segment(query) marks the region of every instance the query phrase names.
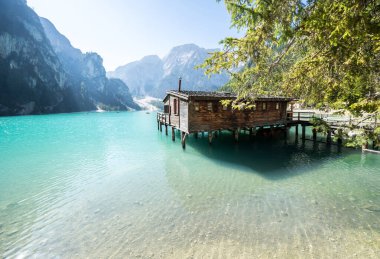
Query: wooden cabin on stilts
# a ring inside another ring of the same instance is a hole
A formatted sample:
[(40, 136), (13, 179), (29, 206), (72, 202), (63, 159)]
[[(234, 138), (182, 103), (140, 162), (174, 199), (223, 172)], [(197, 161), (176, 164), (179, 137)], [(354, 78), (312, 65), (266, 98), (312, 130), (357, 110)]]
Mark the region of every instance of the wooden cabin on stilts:
[[(312, 126), (311, 119), (314, 118), (324, 119), (330, 128), (326, 135), (326, 143), (331, 146), (333, 132), (337, 131), (341, 131), (343, 127), (351, 127), (352, 122), (350, 117), (349, 121), (332, 121), (327, 119), (325, 115), (316, 113), (312, 111), (293, 111), (293, 106), (295, 99), (286, 97), (265, 96), (257, 97), (254, 104), (248, 109), (232, 109), (231, 105), (227, 106), (222, 105), (222, 100), (236, 100), (237, 95), (227, 92), (185, 91), (181, 90), (181, 80), (180, 78), (178, 89), (169, 91), (164, 99), (164, 112), (157, 113), (158, 130), (162, 131), (162, 127), (165, 126), (165, 134), (168, 135), (168, 127), (171, 127), (172, 140), (175, 141), (176, 136), (175, 131), (180, 131), (180, 140), (184, 149), (186, 146), (186, 140), (189, 134), (194, 134), (196, 139), (200, 134), (208, 133), (208, 140), (210, 144), (218, 135), (222, 131), (226, 130), (231, 131), (235, 141), (239, 141), (239, 135), (241, 131), (248, 131), (250, 135), (255, 135), (258, 130), (269, 128), (272, 134), (276, 128), (284, 129), (287, 133), (291, 127), (295, 126), (295, 133), (296, 139), (298, 139), (299, 129), (301, 125), (301, 138), (303, 142), (306, 140), (306, 127)], [(369, 121), (364, 123), (362, 118), (358, 123), (363, 124), (362, 128), (370, 132), (374, 132), (378, 124), (376, 115)], [(312, 129), (312, 141), (317, 142), (317, 132), (315, 128)], [(342, 145), (342, 139), (338, 137), (337, 144)], [(363, 150), (367, 150), (367, 145), (363, 145)], [(372, 147), (375, 148), (375, 140)]]
[(223, 106), (221, 100), (230, 100), (232, 101), (236, 99), (236, 95), (226, 92), (187, 91), (181, 90), (181, 80), (180, 78), (178, 90), (174, 90), (168, 91), (166, 96), (163, 101), (164, 103), (164, 112), (157, 114), (158, 127), (162, 132), (162, 126), (165, 126), (166, 136), (168, 134), (167, 126), (171, 126), (172, 140), (175, 141), (175, 129), (181, 132), (181, 139), (182, 147), (186, 148), (186, 139), (189, 134), (194, 134), (197, 138), (199, 133), (208, 132), (208, 140), (210, 144), (220, 131), (227, 130), (232, 131), (236, 141), (239, 141), (239, 134), (241, 130), (248, 130), (252, 135), (256, 133), (257, 128), (269, 127), (273, 128), (278, 127), (285, 128), (287, 125), (287, 110), (288, 104), (294, 99), (283, 97), (261, 97), (256, 99), (251, 109), (241, 109), (243, 110), (234, 109), (230, 106)]

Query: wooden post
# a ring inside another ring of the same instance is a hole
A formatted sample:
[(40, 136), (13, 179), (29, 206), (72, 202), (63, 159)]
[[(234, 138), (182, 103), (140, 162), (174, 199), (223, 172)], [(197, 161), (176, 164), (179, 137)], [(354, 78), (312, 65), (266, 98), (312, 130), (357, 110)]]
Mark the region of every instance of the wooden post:
[(182, 148), (185, 149), (186, 147), (186, 138), (187, 134), (185, 132), (181, 132), (181, 140)]
[(160, 130), (160, 115), (161, 114), (157, 113), (157, 120), (158, 130)]
[(195, 132), (194, 135), (195, 138), (198, 139), (198, 132)]
[(327, 133), (327, 137), (326, 141), (329, 145), (330, 144), (332, 139), (331, 138), (332, 131), (331, 133), (330, 129)]
[(160, 129), (160, 132), (162, 132), (162, 123), (161, 122), (159, 123), (160, 127), (159, 125)]
[(219, 138), (218, 137), (218, 131), (215, 131), (214, 134), (215, 139)]
[(296, 123), (295, 130), (295, 134), (297, 138), (299, 134), (298, 128), (300, 126), (297, 124)]
[(366, 143), (362, 145), (362, 151), (364, 151), (364, 149), (368, 149), (368, 142), (366, 142)]
[(236, 142), (240, 141), (239, 140), (239, 129), (236, 129), (234, 132), (234, 137)]
[(173, 126), (171, 129), (172, 139), (172, 141), (175, 141), (175, 130)]
[(210, 146), (212, 144), (213, 134), (210, 130), (208, 133), (208, 138)]
[(274, 133), (274, 127), (272, 124), (270, 127), (270, 136), (273, 137)]
[(313, 141), (316, 141), (317, 139), (317, 131), (314, 127), (312, 130), (313, 134)]
[(167, 137), (168, 135), (168, 126), (169, 125), (165, 124), (165, 133)]
[(343, 141), (341, 137), (342, 135), (342, 129), (338, 129), (339, 139), (338, 137), (337, 142), (338, 146), (341, 146)]
[(256, 136), (257, 130), (256, 131), (256, 126), (252, 128), (252, 132), (253, 136)]
[(306, 127), (303, 123), (302, 128), (302, 140), (305, 140), (306, 136)]

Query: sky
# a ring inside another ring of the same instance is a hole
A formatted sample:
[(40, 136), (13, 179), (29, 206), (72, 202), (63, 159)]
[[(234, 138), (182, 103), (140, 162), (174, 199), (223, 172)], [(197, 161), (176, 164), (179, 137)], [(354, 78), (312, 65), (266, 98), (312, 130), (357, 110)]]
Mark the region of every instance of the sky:
[(145, 56), (155, 54), (163, 57), (174, 47), (182, 44), (193, 43), (205, 48), (220, 48), (219, 41), (228, 36), (239, 36), (238, 32), (230, 27), (230, 17), (225, 8), (223, 1), (219, 3), (215, 0), (27, 0), (29, 6), (35, 10), (38, 15), (50, 19), (58, 30), (70, 40), (73, 46), (80, 49), (84, 52), (96, 52), (103, 57), (106, 70), (110, 71), (121, 65), (140, 59)]

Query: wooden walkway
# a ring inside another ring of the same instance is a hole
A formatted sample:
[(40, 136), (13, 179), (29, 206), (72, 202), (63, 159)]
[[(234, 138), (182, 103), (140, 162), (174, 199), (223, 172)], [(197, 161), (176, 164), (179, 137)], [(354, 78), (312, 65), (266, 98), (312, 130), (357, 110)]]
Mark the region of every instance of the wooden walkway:
[[(295, 126), (295, 133), (298, 137), (300, 125), (302, 130), (301, 135), (304, 141), (306, 138), (306, 127), (312, 126), (311, 120), (314, 118), (318, 118), (324, 120), (330, 128), (331, 130), (327, 132), (326, 143), (332, 143), (332, 135), (335, 130), (341, 128), (361, 128), (368, 132), (373, 132), (376, 128), (380, 126), (380, 122), (377, 118), (377, 114), (368, 115), (362, 118), (355, 118), (347, 116), (337, 115), (330, 113), (317, 113), (313, 111), (289, 111), (287, 114), (287, 121), (285, 125), (270, 125), (258, 127), (259, 128), (269, 127), (272, 129), (275, 127), (287, 128), (288, 129)], [(168, 136), (168, 127), (170, 124), (169, 114), (160, 112), (157, 115), (158, 130), (163, 131), (162, 126), (165, 126), (165, 132)], [(250, 134), (256, 135), (256, 126), (248, 129), (239, 129), (242, 130), (249, 130)], [(317, 134), (316, 130), (313, 130), (313, 140), (317, 141)], [(233, 132), (236, 141), (238, 140), (239, 130)], [(174, 127), (172, 127), (172, 140), (175, 141)], [(181, 140), (184, 148), (184, 143), (186, 136), (181, 135)], [(214, 135), (209, 136), (210, 145)], [(342, 139), (338, 139), (338, 144), (342, 143)], [(195, 134), (196, 138), (198, 135), (196, 132)]]
[(377, 114), (370, 114), (361, 118), (355, 118), (348, 116), (335, 115), (331, 113), (320, 113), (304, 111), (296, 111), (288, 113), (288, 118), (289, 124), (302, 124), (311, 125), (310, 122), (312, 118), (316, 118), (323, 119), (332, 129), (343, 128), (350, 128), (354, 127), (357, 128), (361, 128), (368, 131), (373, 131), (376, 127), (380, 126), (380, 122), (377, 118)]

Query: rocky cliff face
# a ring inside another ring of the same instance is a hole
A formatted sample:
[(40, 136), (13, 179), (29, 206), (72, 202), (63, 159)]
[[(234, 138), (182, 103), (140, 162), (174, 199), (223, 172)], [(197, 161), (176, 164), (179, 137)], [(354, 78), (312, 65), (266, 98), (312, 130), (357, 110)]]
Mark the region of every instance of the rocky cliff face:
[(48, 20), (44, 18), (40, 18), (41, 23), (53, 48), (64, 68), (70, 76), (71, 81), (74, 82), (75, 91), (80, 92), (82, 96), (86, 95), (92, 102), (95, 107), (107, 110), (127, 110), (132, 109), (137, 110), (141, 108), (135, 103), (134, 103), (128, 88), (121, 80), (110, 80), (106, 77), (106, 73), (101, 56), (96, 53), (83, 53), (78, 49), (74, 48), (66, 37), (59, 33), (53, 24)]
[(21, 0), (5, 1), (7, 0), (0, 0), (0, 111), (0, 115), (59, 112), (70, 111), (71, 107), (75, 109), (67, 99), (72, 95), (71, 91), (67, 86), (67, 75), (63, 70), (62, 66), (47, 39), (38, 17), (31, 9), (27, 7), (25, 1)]
[[(47, 113), (69, 112), (93, 110), (100, 105), (110, 109), (121, 109), (138, 108), (137, 104), (130, 102), (131, 97), (126, 86), (122, 90), (120, 83), (106, 78), (101, 58), (95, 54), (83, 54), (78, 50), (73, 48), (67, 39), (62, 35), (55, 34), (54, 26), (48, 31), (46, 26), (43, 27), (37, 14), (27, 6), (25, 0), (0, 0), (0, 115), (42, 114)], [(120, 93), (114, 93), (110, 90), (120, 89)], [(77, 62), (77, 57), (82, 62)], [(108, 97), (103, 98), (103, 94)]]
[(133, 62), (118, 68), (114, 71), (107, 74), (110, 78), (118, 78), (124, 81), (130, 86), (132, 94), (136, 96), (152, 96), (160, 98), (164, 96), (167, 90), (173, 89), (177, 89), (178, 82), (178, 78), (182, 77), (183, 84), (183, 89), (190, 90), (200, 90), (211, 91), (219, 88), (229, 81), (228, 74), (214, 75), (209, 78), (205, 75), (203, 69), (195, 69), (195, 66), (201, 64), (208, 57), (208, 53), (214, 51), (201, 48), (194, 44), (187, 44), (173, 48), (167, 56), (162, 60), (156, 56), (148, 56), (139, 61)]

